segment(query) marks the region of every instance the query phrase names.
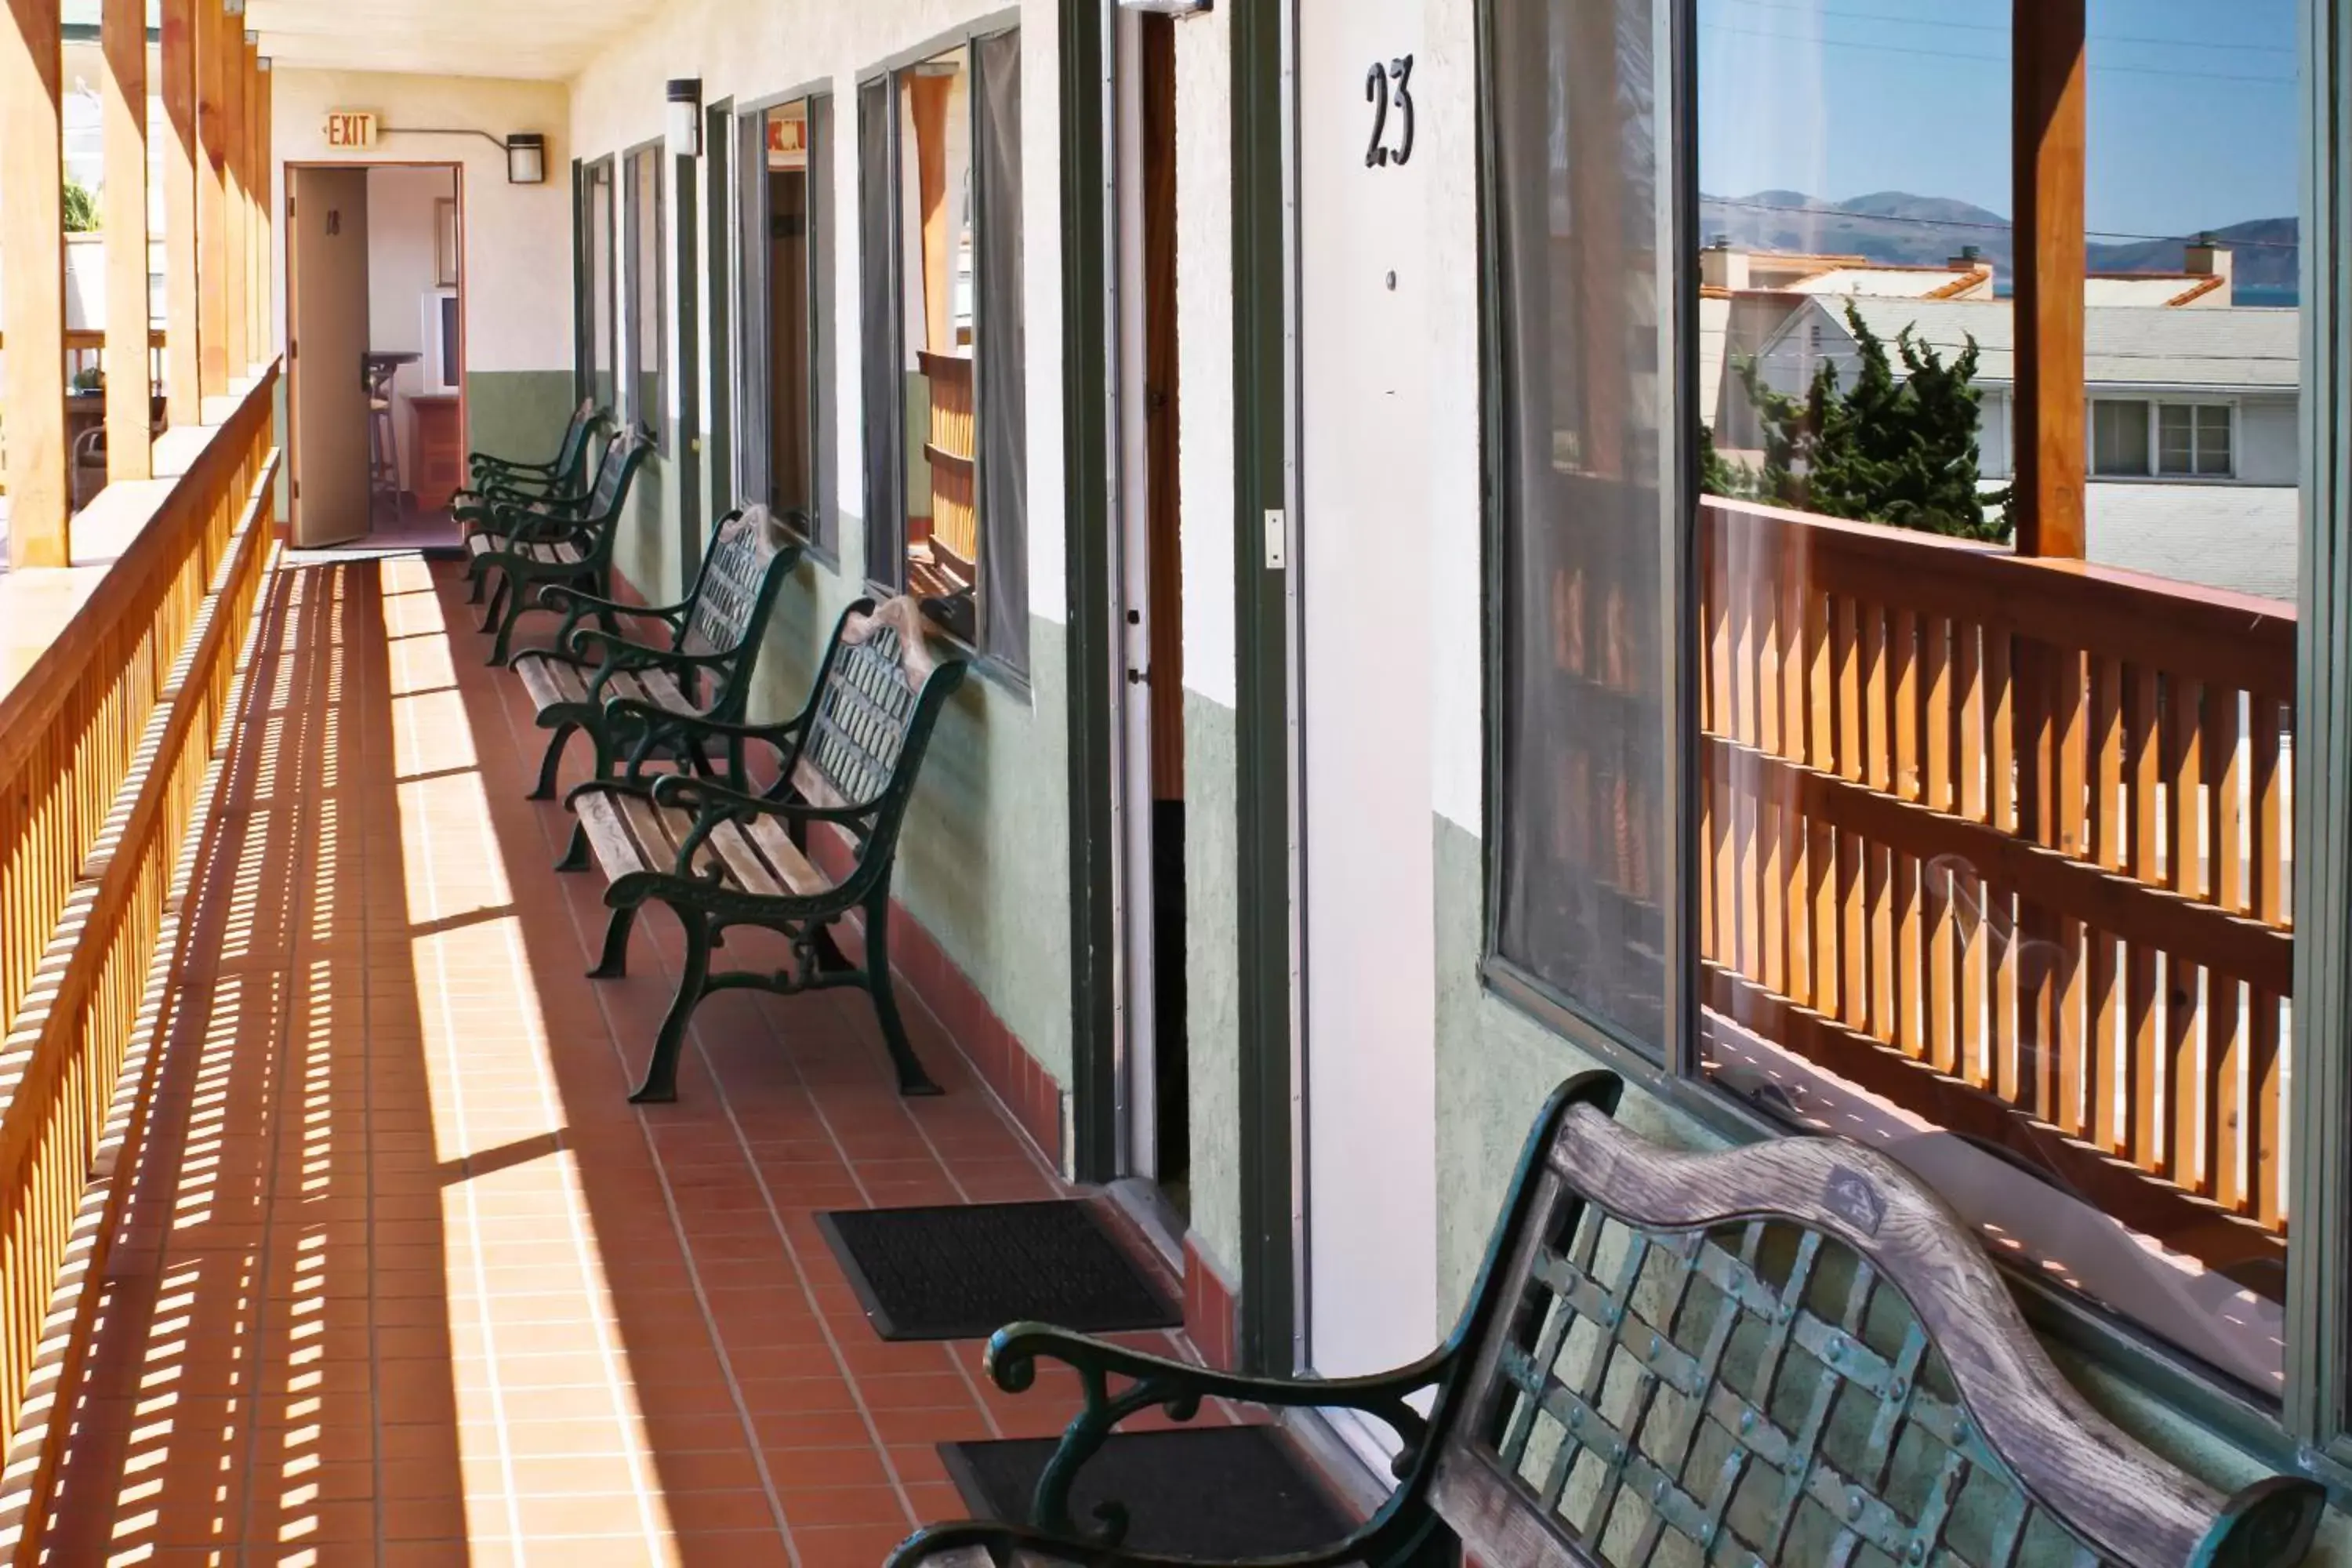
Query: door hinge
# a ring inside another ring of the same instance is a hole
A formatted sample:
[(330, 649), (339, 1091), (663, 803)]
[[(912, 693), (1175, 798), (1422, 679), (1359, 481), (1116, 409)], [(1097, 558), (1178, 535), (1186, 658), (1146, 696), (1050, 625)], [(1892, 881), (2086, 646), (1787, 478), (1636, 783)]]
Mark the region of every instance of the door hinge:
[(1280, 509), (1269, 509), (1265, 513), (1265, 567), (1270, 570), (1282, 570), (1287, 567), (1286, 520), (1285, 511)]

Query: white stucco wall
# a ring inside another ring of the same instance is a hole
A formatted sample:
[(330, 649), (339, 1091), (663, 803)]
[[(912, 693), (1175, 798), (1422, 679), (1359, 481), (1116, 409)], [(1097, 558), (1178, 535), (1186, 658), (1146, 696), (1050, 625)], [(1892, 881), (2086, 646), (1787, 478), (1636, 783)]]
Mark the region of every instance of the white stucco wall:
[[(840, 220), (835, 224), (835, 334), (839, 447), (835, 456), (845, 511), (862, 518), (863, 435), (859, 409), (856, 191), (856, 90), (859, 75), (983, 21), (1022, 26), (1024, 267), (1027, 304), (1030, 609), (1036, 617), (1066, 623), (1063, 473), (1064, 469), (1056, 9), (1053, 0), (700, 0), (666, 8), (635, 33), (603, 53), (572, 84), (570, 132), (559, 171), (574, 156), (593, 160), (662, 135), (667, 79), (699, 76), (706, 106), (728, 99), (745, 105), (793, 92), (830, 91), (835, 100), (834, 177)], [(705, 279), (724, 277), (723, 259), (703, 256)], [(705, 378), (705, 407), (720, 396)], [(665, 191), (675, 215), (675, 181)]]
[(2266, 486), (2293, 486), (2299, 483), (2300, 413), (2297, 401), (2291, 397), (2248, 397), (2241, 400), (2237, 429), (2236, 476), (2243, 483)]
[(1428, 559), (1432, 610), (1432, 800), (1435, 814), (1475, 834), (1482, 830), (1484, 805), (1484, 708), (1482, 585), (1484, 550), (1475, 103), (1476, 8), (1472, 0), (1428, 0), (1424, 14), (1426, 58), (1416, 66), (1421, 140), (1413, 157), (1429, 159), (1428, 280), (1429, 492), (1417, 534)]
[[(272, 173), (275, 209), (283, 213), (284, 165), (289, 163), (455, 163), (461, 167), (467, 263), (466, 331), (468, 372), (568, 370), (572, 363), (572, 273), (567, 89), (562, 83), (289, 69), (274, 71), (273, 112), (277, 169)], [(510, 184), (503, 148), (474, 136), (399, 135), (403, 125), (478, 129), (496, 138), (515, 131), (546, 134), (548, 180), (536, 187)], [(372, 152), (348, 153), (326, 145), (325, 116), (331, 109), (373, 110), (391, 131)], [(276, 311), (283, 342), (284, 275), (278, 270)]]

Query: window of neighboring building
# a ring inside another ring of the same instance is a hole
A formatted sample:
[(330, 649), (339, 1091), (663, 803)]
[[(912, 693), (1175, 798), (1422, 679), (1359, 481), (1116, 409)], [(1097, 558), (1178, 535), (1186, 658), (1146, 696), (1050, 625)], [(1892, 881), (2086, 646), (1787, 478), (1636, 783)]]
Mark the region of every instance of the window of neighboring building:
[(2227, 478), (2232, 476), (2232, 407), (2223, 404), (2163, 404), (2158, 406), (2158, 468), (2163, 475), (2204, 478)]
[(613, 161), (606, 157), (586, 166), (580, 221), (585, 237), (586, 282), (583, 315), (589, 393), (602, 408), (613, 408), (616, 393), (617, 346), (614, 303), (614, 216)]
[(830, 378), (822, 372), (831, 331), (830, 99), (815, 96), (751, 111), (741, 117), (738, 238), (741, 353), (737, 389), (737, 488), (745, 500), (762, 500), (782, 516), (801, 518), (812, 542), (826, 552), (835, 548), (829, 441)]
[(666, 215), (663, 195), (663, 147), (657, 143), (628, 153), (624, 167), (624, 242), (626, 258), (623, 418), (642, 424), (654, 434), (657, 449), (667, 451)]
[[(1635, 1061), (1677, 1096), (1755, 1129), (1853, 1135), (1896, 1153), (2027, 1270), (2243, 1388), (2289, 1391), (2289, 1084), (2336, 1036), (2296, 998), (2296, 817), (2342, 782), (2300, 777), (2294, 501), (2189, 525), (2161, 486), (2104, 486), (2088, 506), (2057, 452), (2047, 498), (2010, 499), (1989, 473), (1985, 375), (2035, 374), (2015, 296), (2006, 139), (1954, 160), (1944, 124), (2010, 125), (2007, 57), (1916, 68), (1937, 95), (1936, 124), (1892, 121), (1866, 106), (1940, 23), (1894, 18), (1886, 57), (1864, 65), (1812, 0), (1762, 10), (1679, 0), (1483, 0), (1490, 587), (1488, 974), (1494, 985), (1590, 1048)], [(1888, 274), (1860, 286), (1852, 349), (1783, 385), (1760, 380), (1737, 444), (1701, 425), (1696, 374), (1702, 245), (1715, 232), (1748, 249), (1819, 259), (1866, 251)], [(2232, 405), (2073, 395), (2063, 406), (2016, 403), (2016, 451), (2077, 444), (2092, 474), (2231, 475)], [(2294, 71), (2282, 70), (2227, 196), (2296, 205)], [(1916, 293), (1916, 263), (1984, 234), (1997, 275), (1977, 296)], [(2294, 57), (2291, 18), (2215, 11), (2198, 37)], [(2212, 312), (2212, 363), (2275, 336), (2272, 311)], [(2136, 229), (2193, 233), (2192, 189), (2131, 182), (2156, 208)], [(1680, 82), (1695, 81), (1696, 226), (1682, 222)], [(2112, 162), (2152, 157), (2103, 108), (2095, 51), (2090, 132)], [(1695, 70), (1652, 52), (1691, 18)], [(2292, 278), (2294, 258), (2260, 257), (2263, 275)]]
[(2102, 399), (2092, 404), (2092, 472), (2097, 476), (2146, 476), (2149, 471), (2149, 406), (2141, 400)]
[(866, 246), (864, 376), (867, 434), (868, 578), (915, 594), (938, 624), (1015, 672), (1027, 668), (1025, 316), (1020, 114), (1022, 82), (1018, 31), (977, 37), (863, 85), (859, 98), (862, 222)]

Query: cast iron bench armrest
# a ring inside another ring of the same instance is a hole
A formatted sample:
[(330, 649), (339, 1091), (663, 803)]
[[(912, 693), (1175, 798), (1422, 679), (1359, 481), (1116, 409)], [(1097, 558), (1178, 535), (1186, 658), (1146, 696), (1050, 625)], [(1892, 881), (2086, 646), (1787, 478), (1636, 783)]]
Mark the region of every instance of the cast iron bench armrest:
[(659, 721), (704, 738), (764, 742), (782, 750), (787, 750), (799, 732), (801, 719), (773, 723), (751, 723), (718, 721), (700, 714), (685, 713), (656, 708), (635, 699), (618, 699), (607, 705), (608, 713), (642, 721)]
[(698, 813), (697, 836), (728, 819), (746, 819), (757, 816), (781, 817), (803, 823), (832, 823), (853, 824), (870, 815), (870, 807), (824, 807), (748, 793), (709, 779), (672, 773), (653, 779), (649, 797), (658, 806), (692, 810)]
[[(568, 636), (570, 661), (584, 665), (595, 657), (607, 671), (656, 669), (688, 670), (724, 664), (724, 656), (690, 654), (640, 642), (597, 626), (576, 626), (576, 616), (569, 616), (559, 633), (559, 647), (565, 646), (561, 639)], [(601, 655), (591, 655), (590, 648), (601, 644), (606, 650)]]
[[(1078, 1525), (1069, 1515), (1069, 1500), (1077, 1474), (1122, 1421), (1156, 1406), (1179, 1422), (1192, 1420), (1204, 1399), (1220, 1398), (1272, 1408), (1349, 1408), (1370, 1415), (1393, 1428), (1405, 1444), (1398, 1463), (1402, 1475), (1429, 1438), (1429, 1423), (1407, 1403), (1409, 1396), (1444, 1382), (1458, 1353), (1450, 1347), (1391, 1373), (1327, 1380), (1265, 1378), (1231, 1373), (1139, 1352), (1043, 1324), (1019, 1322), (999, 1331), (990, 1341), (986, 1363), (991, 1377), (1007, 1393), (1031, 1388), (1040, 1357), (1063, 1363), (1079, 1373), (1085, 1401), (1040, 1478), (1028, 1524), (982, 1521), (940, 1525), (922, 1531), (899, 1547), (889, 1561), (897, 1568), (912, 1568), (951, 1552), (982, 1549), (1002, 1562), (1023, 1551), (1056, 1564), (1117, 1563), (1119, 1568), (1173, 1568), (1197, 1560), (1160, 1556), (1123, 1547), (1128, 1515), (1118, 1503), (1103, 1504), (1093, 1529)], [(1361, 1562), (1363, 1542), (1353, 1535), (1325, 1552), (1266, 1560), (1286, 1568)], [(1112, 1376), (1129, 1380), (1113, 1392)]]
[(625, 604), (616, 600), (600, 596), (572, 585), (564, 584), (548, 584), (540, 588), (538, 597), (541, 605), (548, 609), (562, 610), (569, 605), (579, 606), (586, 611), (664, 620), (674, 624), (682, 619), (690, 608), (690, 601), (661, 606)]
[(1222, 1398), (1275, 1408), (1345, 1407), (1378, 1417), (1412, 1446), (1427, 1435), (1426, 1418), (1406, 1403), (1407, 1397), (1442, 1382), (1452, 1363), (1452, 1352), (1442, 1351), (1390, 1373), (1347, 1378), (1266, 1378), (1230, 1373), (1138, 1351), (1042, 1323), (1021, 1322), (999, 1330), (989, 1342), (984, 1365), (993, 1381), (1007, 1393), (1024, 1393), (1034, 1384), (1036, 1361), (1045, 1357), (1077, 1370), (1087, 1389), (1090, 1410), (1108, 1374), (1131, 1380), (1121, 1397), (1151, 1392), (1124, 1411), (1130, 1415), (1150, 1405), (1197, 1405), (1203, 1398)]

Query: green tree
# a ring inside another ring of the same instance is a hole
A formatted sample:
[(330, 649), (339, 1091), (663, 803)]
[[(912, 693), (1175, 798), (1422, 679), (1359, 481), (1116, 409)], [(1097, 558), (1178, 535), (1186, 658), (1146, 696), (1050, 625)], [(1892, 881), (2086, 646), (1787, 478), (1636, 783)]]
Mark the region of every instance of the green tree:
[(66, 233), (90, 233), (101, 228), (101, 216), (97, 195), (69, 174), (63, 181), (63, 228)]
[(1981, 488), (1978, 433), (1981, 395), (1972, 384), (1980, 354), (1972, 336), (1949, 362), (1906, 326), (1895, 341), (1894, 357), (1849, 301), (1845, 316), (1860, 354), (1860, 366), (1853, 390), (1841, 393), (1834, 366), (1823, 363), (1801, 399), (1764, 385), (1753, 359), (1736, 366), (1764, 432), (1764, 467), (1755, 484), (1759, 498), (1832, 516), (1990, 542), (2008, 542), (2013, 531), (2006, 490), (1986, 493)]

